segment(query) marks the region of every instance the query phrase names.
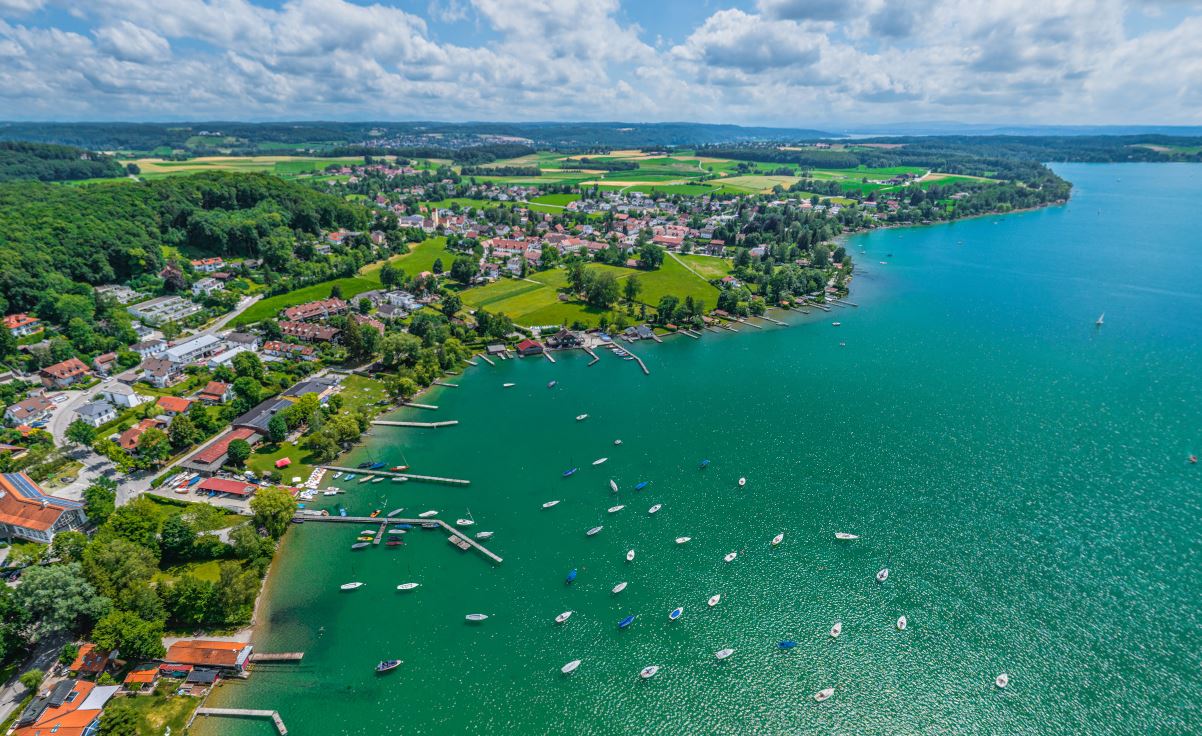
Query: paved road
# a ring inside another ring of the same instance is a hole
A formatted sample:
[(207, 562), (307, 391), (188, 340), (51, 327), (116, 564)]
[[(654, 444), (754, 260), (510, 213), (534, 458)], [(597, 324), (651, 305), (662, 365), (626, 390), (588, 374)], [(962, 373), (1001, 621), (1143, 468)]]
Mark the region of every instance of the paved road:
[(28, 694), (28, 690), (16, 680), (20, 674), (36, 668), (48, 672), (57, 660), (63, 646), (69, 641), (68, 637), (62, 635), (46, 639), (38, 644), (32, 656), (18, 668), (11, 679), (0, 687), (0, 721), (4, 720), (20, 703), (23, 698)]

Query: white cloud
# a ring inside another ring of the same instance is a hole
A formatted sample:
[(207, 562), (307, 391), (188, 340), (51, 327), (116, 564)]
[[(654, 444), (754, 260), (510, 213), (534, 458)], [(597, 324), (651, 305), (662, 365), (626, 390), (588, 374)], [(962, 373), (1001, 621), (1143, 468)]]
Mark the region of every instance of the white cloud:
[(170, 56), (170, 45), (166, 39), (152, 31), (123, 20), (116, 24), (99, 28), (94, 32), (99, 50), (107, 53), (118, 60), (145, 63), (150, 63), (164, 60)]

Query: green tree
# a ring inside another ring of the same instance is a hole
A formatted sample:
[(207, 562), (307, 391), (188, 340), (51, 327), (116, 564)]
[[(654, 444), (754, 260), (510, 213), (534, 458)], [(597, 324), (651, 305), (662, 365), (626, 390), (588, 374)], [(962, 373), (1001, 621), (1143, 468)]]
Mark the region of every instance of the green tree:
[(43, 670), (35, 668), (27, 671), (20, 675), (18, 679), (20, 683), (27, 689), (32, 692), (36, 692), (45, 678), (45, 674)]
[(105, 707), (100, 718), (100, 725), (97, 732), (98, 736), (138, 736), (139, 732), (138, 727), (140, 718), (139, 712), (132, 699), (128, 698), (114, 698)]
[(244, 570), (237, 562), (228, 561), (220, 563), (219, 578), (211, 603), (209, 619), (227, 625), (234, 625), (249, 622), (253, 609), (253, 604), (259, 588), (259, 578), (254, 570)]
[(624, 297), (628, 305), (632, 305), (636, 301), (638, 296), (642, 289), (642, 285), (637, 276), (631, 275), (625, 281), (623, 285), (623, 291)]
[(248, 351), (239, 353), (234, 356), (232, 363), (233, 368), (237, 376), (242, 377), (248, 377), (261, 382), (264, 377), (264, 367), (258, 355)]
[(179, 414), (173, 418), (168, 430), (168, 439), (171, 448), (176, 451), (181, 451), (197, 442), (202, 435), (188, 414)]
[(164, 589), (164, 602), (171, 620), (182, 626), (191, 627), (199, 626), (208, 620), (208, 614), (215, 589), (213, 583), (186, 573)]
[(279, 443), (284, 441), (288, 434), (288, 425), (283, 412), (278, 412), (269, 420), (267, 430), (267, 439), (273, 443)]
[(435, 275), (441, 275), (444, 271), (444, 265), (441, 258), (436, 258), (432, 265), (431, 270)]
[(98, 536), (84, 551), (81, 570), (87, 581), (103, 595), (114, 598), (128, 588), (148, 584), (158, 568), (158, 555), (152, 550), (119, 537), (106, 539)]
[(240, 439), (235, 439), (228, 444), (227, 451), (228, 462), (235, 467), (241, 467), (250, 456), (251, 452), (251, 446), (246, 440)]
[(133, 613), (121, 611), (112, 611), (98, 621), (91, 634), (91, 640), (99, 650), (119, 650), (123, 658), (136, 661), (161, 658), (166, 652), (162, 642), (164, 630), (162, 621), (147, 621)]
[(663, 263), (665, 252), (663, 248), (652, 243), (645, 243), (638, 251), (639, 255), (638, 259), (643, 268), (651, 270), (658, 269)]
[(0, 662), (11, 661), (24, 653), (27, 647), (26, 632), (30, 622), (30, 614), (17, 601), (13, 593), (13, 589), (0, 584)]
[(37, 640), (46, 635), (73, 631), (80, 623), (95, 620), (106, 614), (112, 605), (108, 598), (98, 595), (92, 586), (84, 577), (79, 563), (68, 563), (59, 565), (37, 566), (27, 569), (14, 593), (15, 603), (28, 612), (32, 623), (30, 630), (31, 638)]
[(462, 308), (462, 300), (457, 294), (449, 293), (442, 297), (440, 308), (443, 314), (449, 318), (454, 317), (457, 312)]
[(586, 280), (585, 292), (586, 296), (586, 301), (590, 306), (601, 309), (608, 309), (617, 301), (619, 294), (619, 289), (616, 278), (612, 272), (608, 271), (591, 272)]
[(250, 501), (250, 507), (254, 515), (254, 522), (256, 526), (265, 528), (272, 537), (278, 539), (284, 534), (288, 527), (290, 521), (296, 510), (296, 503), (290, 494), (279, 488), (267, 488), (259, 491)]
[(138, 456), (150, 464), (159, 464), (167, 460), (171, 454), (171, 446), (167, 434), (161, 430), (152, 427), (143, 432), (138, 441)]
[(115, 509), (116, 491), (116, 483), (108, 478), (100, 477), (83, 491), (84, 512), (91, 521), (98, 525), (103, 524)]
[(96, 437), (96, 429), (91, 425), (81, 419), (76, 419), (69, 424), (65, 432), (66, 439), (73, 444), (80, 445), (90, 445)]
[(88, 536), (81, 532), (68, 530), (57, 533), (51, 544), (51, 555), (65, 562), (77, 562), (81, 560), (85, 549), (88, 544)]
[(153, 502), (144, 497), (140, 497), (116, 510), (110, 517), (105, 526), (96, 537), (101, 540), (111, 539), (115, 536), (151, 550), (158, 550), (157, 536), (160, 527), (158, 510)]
[(173, 515), (163, 522), (160, 537), (160, 544), (165, 561), (181, 562), (190, 559), (194, 551), (197, 535), (195, 529), (179, 515)]

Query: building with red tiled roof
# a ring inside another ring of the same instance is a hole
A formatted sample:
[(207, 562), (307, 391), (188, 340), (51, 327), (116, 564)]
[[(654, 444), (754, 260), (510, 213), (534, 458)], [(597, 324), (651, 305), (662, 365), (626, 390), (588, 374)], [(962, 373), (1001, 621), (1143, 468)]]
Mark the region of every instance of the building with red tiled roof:
[(253, 494), (257, 489), (257, 485), (238, 480), (210, 477), (200, 482), (196, 487), (196, 491), (205, 491), (242, 497), (247, 497)]
[(314, 348), (310, 346), (304, 346), (293, 343), (287, 343), (279, 341), (267, 341), (263, 346), (263, 352), (265, 356), (280, 358), (289, 358), (310, 361), (316, 360), (318, 356)]
[(230, 442), (239, 439), (245, 440), (253, 445), (262, 436), (253, 429), (245, 427), (239, 427), (229, 431), (210, 444), (199, 450), (191, 456), (183, 463), (183, 467), (202, 472), (212, 473), (219, 469), (226, 459)]
[(166, 413), (172, 416), (187, 412), (192, 403), (191, 399), (172, 396), (161, 396), (155, 404)]
[(341, 331), (325, 325), (294, 321), (280, 321), (279, 325), (282, 335), (308, 341), (325, 342), (333, 341)]
[(16, 537), (49, 544), (57, 532), (76, 529), (85, 524), (87, 520), (82, 503), (45, 494), (39, 486), (23, 473), (0, 474), (0, 537)]
[(53, 402), (42, 396), (34, 396), (8, 406), (3, 414), (6, 422), (12, 426), (25, 425), (49, 419), (56, 406)]
[(253, 649), (252, 645), (242, 642), (212, 641), (208, 640), (181, 640), (171, 645), (162, 661), (169, 663), (226, 670), (241, 671), (247, 667)]
[(544, 350), (543, 344), (531, 339), (525, 339), (517, 344), (516, 349), (519, 354), (525, 356), (542, 354)]
[(64, 388), (86, 378), (92, 374), (89, 367), (77, 358), (73, 357), (43, 369), (39, 374), (44, 386)]
[(202, 402), (217, 404), (223, 403), (231, 398), (232, 394), (232, 388), (231, 384), (218, 381), (210, 381), (199, 394), (198, 397)]
[(298, 305), (284, 309), (282, 315), (285, 320), (301, 322), (316, 319), (323, 319), (335, 315), (344, 314), (349, 311), (350, 305), (345, 301), (339, 298), (334, 297), (326, 300), (319, 300)]
[(118, 444), (121, 448), (129, 452), (135, 451), (138, 447), (143, 436), (149, 429), (156, 429), (163, 430), (167, 425), (162, 421), (155, 418), (147, 418), (142, 420), (136, 425), (127, 429), (119, 435)]
[(31, 316), (25, 313), (16, 313), (18, 314), (6, 315), (3, 319), (3, 325), (15, 337), (24, 337), (42, 331), (43, 328), (39, 319)]
[(118, 686), (99, 686), (89, 681), (68, 679), (59, 682), (32, 701), (19, 716), (12, 736), (89, 736), (95, 732), (103, 708), (117, 690)]
[(115, 659), (115, 651), (100, 651), (96, 649), (95, 645), (89, 642), (81, 646), (75, 659), (68, 669), (70, 672), (82, 675), (97, 675), (104, 671), (109, 664)]

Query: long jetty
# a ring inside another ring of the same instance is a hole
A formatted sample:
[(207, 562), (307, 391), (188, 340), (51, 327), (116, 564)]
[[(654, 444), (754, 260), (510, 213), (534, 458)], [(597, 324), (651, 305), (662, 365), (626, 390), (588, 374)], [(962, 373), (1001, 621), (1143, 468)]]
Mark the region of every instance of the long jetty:
[(439, 407), (436, 405), (426, 404), (408, 401), (402, 403), (404, 406), (408, 407), (431, 410), (437, 410)]
[(347, 467), (343, 466), (324, 465), (320, 466), (329, 471), (338, 471), (360, 475), (377, 475), (389, 477), (399, 477), (412, 480), (459, 485), (470, 485), (470, 480), (421, 475), (404, 472), (400, 472)]
[(237, 709), (200, 707), (195, 711), (195, 715), (246, 717), (257, 717), (270, 718), (274, 723), (280, 736), (287, 736), (288, 731), (282, 719), (277, 711), (271, 710)]
[(481, 354), (478, 356), (487, 363), (492, 366), (495, 366), (495, 364), (487, 355)]
[(370, 524), (381, 524), (381, 532), (391, 524), (407, 524), (419, 527), (426, 524), (433, 523), (476, 550), (489, 559), (498, 564), (504, 562), (502, 558), (489, 550), (479, 543), (453, 526), (440, 519), (408, 518), (394, 517), (390, 518), (346, 516), (314, 516), (296, 515), (293, 520), (302, 520), (306, 523), (318, 522), (333, 523)]
[[(435, 422), (418, 422), (406, 421), (384, 420), (373, 420), (370, 424), (381, 426), (411, 427), (422, 428), (437, 428), (457, 425), (459, 420), (451, 420)], [(425, 409), (431, 407), (421, 407)]]
[[(635, 354), (627, 347), (622, 347), (621, 349), (628, 353), (638, 364), (644, 373), (645, 375), (649, 375), (650, 371), (646, 366), (641, 358)], [(610, 346), (613, 347), (619, 347), (617, 346)]]
[(291, 652), (271, 653), (255, 652), (250, 655), (249, 660), (253, 663), (263, 663), (278, 662), (299, 661), (303, 659), (304, 652)]
[(586, 366), (591, 366), (600, 360), (600, 359), (592, 349), (586, 346), (582, 346), (582, 350), (588, 354), (593, 359)]
[(433, 384), (445, 387), (457, 388), (460, 387), (456, 384), (443, 381), (437, 380), (432, 382), (435, 383)]

